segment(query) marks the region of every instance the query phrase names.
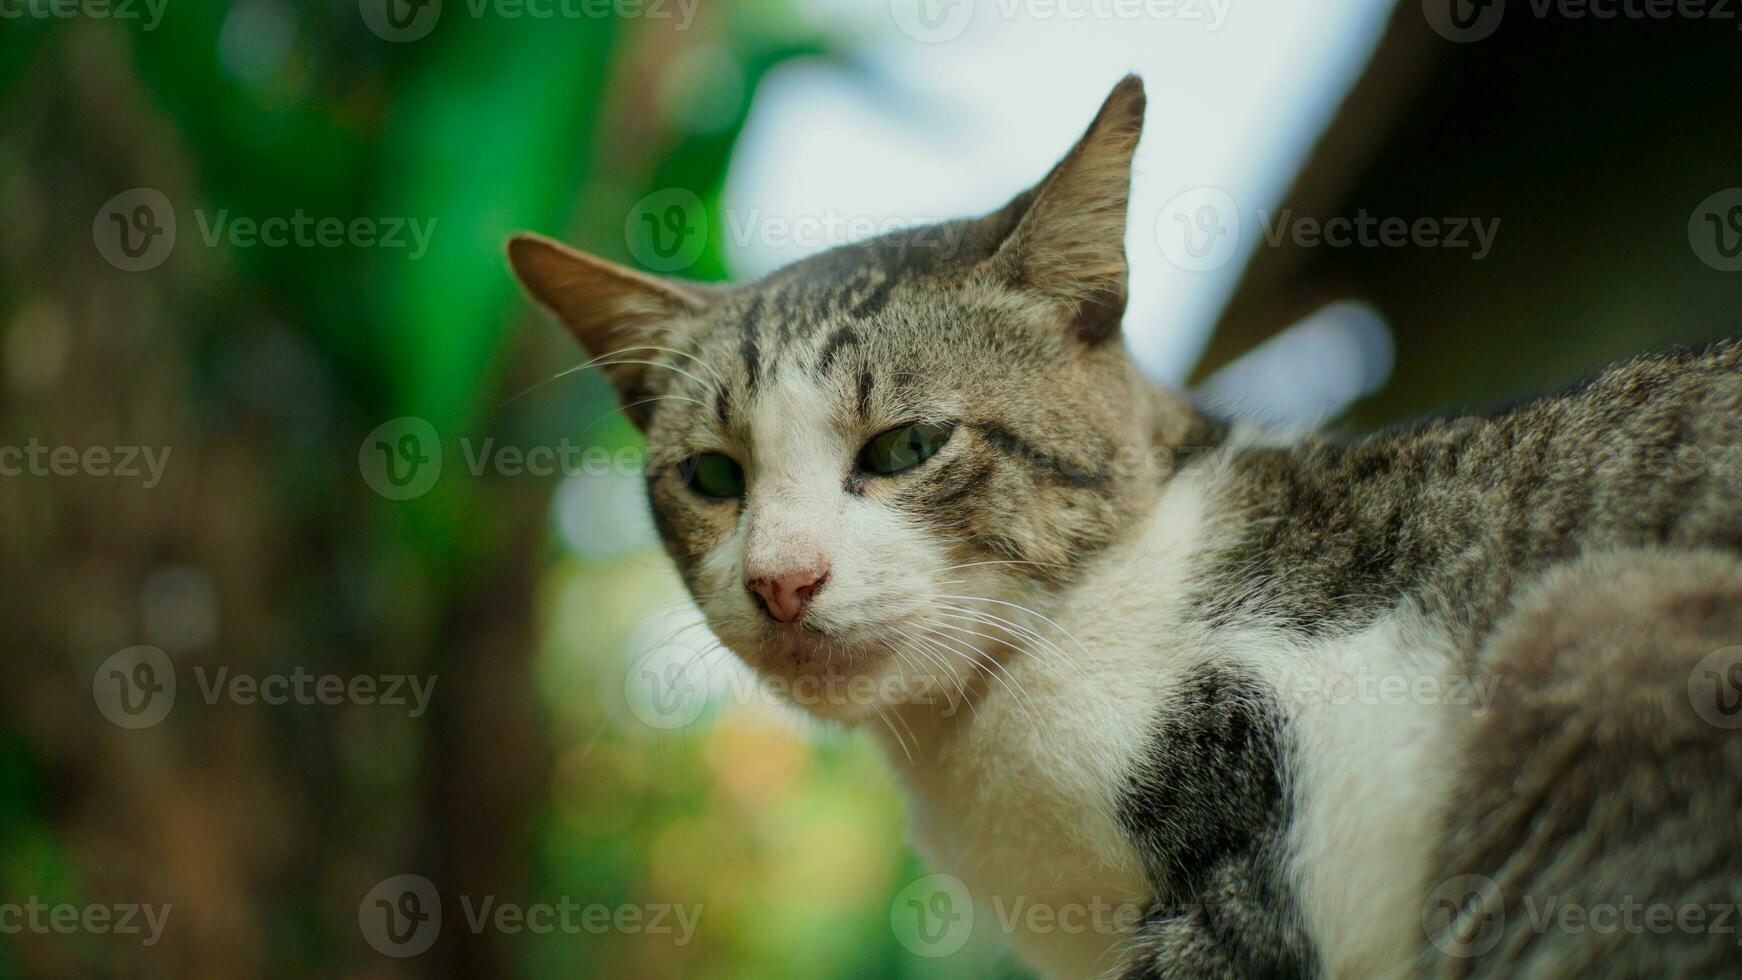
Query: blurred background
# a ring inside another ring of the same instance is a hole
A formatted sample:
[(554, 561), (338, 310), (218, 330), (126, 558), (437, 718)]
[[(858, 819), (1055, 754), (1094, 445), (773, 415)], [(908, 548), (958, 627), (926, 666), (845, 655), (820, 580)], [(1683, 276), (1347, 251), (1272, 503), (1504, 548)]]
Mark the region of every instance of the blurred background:
[(533, 229), (654, 272), (707, 280), (755, 276), (795, 257), (908, 223), (992, 208), (1046, 172), (1124, 71), (1143, 72), (1151, 98), (1131, 214), (1129, 343), (1155, 376), (1282, 425), (1376, 426), (1433, 410), (1466, 411), (1560, 383), (1643, 348), (1734, 333), (1742, 281), (1742, 115), (1738, 24), (1720, 8), (1399, 0), (342, 0), (0, 0), (0, 968), (0, 976), (1023, 977), (994, 930), (940, 945), (900, 928), (900, 895), (928, 872), (906, 848), (902, 804), (867, 742), (797, 720), (714, 653), (650, 533), (635, 465), (637, 437), (565, 336), (518, 295), (501, 256), (507, 234)]

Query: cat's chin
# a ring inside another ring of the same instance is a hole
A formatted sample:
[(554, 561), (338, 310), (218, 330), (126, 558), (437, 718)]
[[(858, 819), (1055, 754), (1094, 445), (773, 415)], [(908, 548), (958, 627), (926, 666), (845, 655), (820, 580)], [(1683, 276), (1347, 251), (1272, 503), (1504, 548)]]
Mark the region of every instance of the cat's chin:
[(875, 718), (888, 709), (943, 701), (933, 693), (935, 679), (910, 677), (890, 648), (878, 645), (846, 645), (835, 642), (807, 642), (797, 637), (784, 637), (782, 642), (761, 645), (747, 661), (783, 701), (815, 717), (848, 725)]

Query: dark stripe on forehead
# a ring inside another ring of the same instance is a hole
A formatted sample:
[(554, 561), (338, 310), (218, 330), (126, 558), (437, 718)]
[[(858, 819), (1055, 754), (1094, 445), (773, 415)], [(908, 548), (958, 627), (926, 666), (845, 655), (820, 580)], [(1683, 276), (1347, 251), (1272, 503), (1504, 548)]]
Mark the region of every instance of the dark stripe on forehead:
[(1018, 457), (1053, 481), (1081, 489), (1105, 487), (1109, 480), (1109, 474), (1103, 469), (1092, 469), (1035, 446), (1020, 436), (995, 423), (975, 422), (969, 424), (995, 448), (1006, 455)]
[(744, 362), (747, 376), (747, 392), (753, 395), (759, 385), (760, 353), (758, 343), (753, 336), (747, 335), (741, 340), (740, 351), (741, 357)]
[(826, 375), (835, 359), (842, 350), (858, 342), (859, 337), (852, 324), (848, 324), (840, 327), (827, 339), (818, 356), (815, 370), (818, 375)]
[(890, 294), (897, 281), (896, 275), (885, 273), (881, 280), (869, 289), (864, 297), (853, 307), (851, 314), (858, 319), (872, 316), (882, 311), (888, 302)]
[(862, 371), (859, 378), (857, 406), (858, 414), (863, 417), (869, 414), (869, 401), (873, 386), (873, 378), (869, 371)]
[(740, 345), (740, 354), (745, 366), (747, 381), (747, 392), (753, 395), (758, 386), (760, 369), (760, 350), (757, 337), (758, 322), (762, 314), (764, 303), (763, 298), (759, 295), (753, 298), (740, 323), (741, 340)]

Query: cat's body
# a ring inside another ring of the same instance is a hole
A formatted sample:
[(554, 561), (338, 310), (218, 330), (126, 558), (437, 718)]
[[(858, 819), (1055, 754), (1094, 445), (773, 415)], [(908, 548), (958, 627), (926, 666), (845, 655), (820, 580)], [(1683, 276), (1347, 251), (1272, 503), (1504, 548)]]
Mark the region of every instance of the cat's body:
[[(1724, 639), (1639, 650), (1626, 642), (1663, 629), (1661, 604), (1707, 600), (1742, 627), (1742, 562), (1701, 551), (1742, 546), (1742, 475), (1729, 456), (1742, 441), (1742, 346), (1727, 343), (1704, 351), (1674, 351), (1618, 366), (1577, 389), (1487, 418), (1463, 417), (1342, 443), (1309, 436), (1280, 446), (1238, 431), (1173, 474), (1135, 539), (1107, 550), (1072, 586), (1037, 608), (1091, 650), (1082, 673), (1029, 658), (1012, 667), (1014, 686), (1048, 708), (1036, 722), (1007, 688), (992, 686), (976, 715), (917, 739), (924, 753), (911, 763), (886, 732), (890, 758), (920, 801), (921, 839), (939, 867), (954, 869), (976, 895), (1093, 909), (1153, 900), (1143, 947), (1159, 975), (1399, 975), (1419, 953), (1425, 895), (1462, 874), (1499, 878), (1500, 868), (1465, 868), (1444, 848), (1494, 811), (1462, 806), (1493, 784), (1468, 775), (1466, 749), (1495, 765), (1519, 764), (1574, 720), (1499, 742), (1484, 737), (1505, 694), (1497, 669), (1530, 654), (1494, 641), (1550, 622), (1571, 630), (1594, 613), (1558, 602), (1512, 614), (1539, 591), (1599, 588), (1630, 575), (1640, 610), (1636, 634), (1604, 637), (1607, 657), (1647, 658), (1665, 716), (1626, 717), (1592, 702), (1589, 716), (1657, 738), (1678, 710), (1690, 744), (1710, 748), (1710, 798), (1700, 802), (1708, 834), (1742, 842), (1723, 783), (1737, 775), (1742, 738), (1698, 719), (1684, 689), (1698, 662)], [(1014, 937), (1053, 976), (1093, 976), (1118, 954), (1087, 936), (1051, 930)], [(1735, 885), (1736, 855), (1714, 842), (1699, 869), (1713, 904)], [(1638, 831), (1685, 813), (1689, 800), (1634, 800)], [(1596, 655), (1562, 679), (1580, 694), (1604, 689)], [(1683, 883), (1638, 880), (1637, 900), (1685, 901)], [(1148, 864), (1147, 883), (1172, 895), (1132, 892), (1131, 861)], [(1529, 920), (1523, 893), (1512, 896), (1513, 917)], [(1626, 610), (1599, 609), (1625, 624)]]
[(993, 215), (837, 249), (748, 286), (717, 290), (663, 282), (524, 237), (511, 248), (517, 273), (603, 360), (649, 440), (648, 492), (667, 548), (719, 637), (761, 672), (813, 686), (807, 709), (875, 731), (913, 802), (915, 837), (936, 868), (960, 878), (996, 927), (1046, 976), (1576, 975), (1593, 963), (1720, 973), (1738, 950), (1714, 933), (1582, 933), (1541, 919), (1541, 902), (1708, 901), (1742, 891), (1742, 735), (1702, 716), (1691, 683), (1703, 658), (1742, 637), (1742, 459), (1742, 346), (1643, 357), (1574, 390), (1493, 416), (1436, 422), (1358, 440), (1274, 439), (1212, 418), (1140, 376), (1121, 345), (1125, 189), (1142, 110), (1141, 87), (1127, 79), (1071, 154), (1042, 183)]

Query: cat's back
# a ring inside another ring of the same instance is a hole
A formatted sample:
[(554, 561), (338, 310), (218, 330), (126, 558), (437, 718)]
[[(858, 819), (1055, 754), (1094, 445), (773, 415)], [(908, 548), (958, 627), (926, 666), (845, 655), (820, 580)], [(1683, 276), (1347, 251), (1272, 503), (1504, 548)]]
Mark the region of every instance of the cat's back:
[(1483, 536), (1468, 588), (1476, 673), (1492, 684), (1493, 703), (1461, 736), (1431, 888), (1423, 907), (1427, 974), (1445, 976), (1722, 976), (1742, 968), (1737, 897), (1742, 891), (1742, 639), (1742, 344), (1728, 342), (1643, 356), (1604, 372), (1564, 394), (1527, 403), (1484, 423), (1471, 451), (1491, 454), (1492, 491), (1481, 499), (1497, 529)]
[(1441, 625), (1458, 646), (1472, 656), (1520, 591), (1555, 567), (1582, 555), (1624, 548), (1705, 548), (1742, 554), (1742, 342), (1724, 341), (1702, 348), (1680, 348), (1644, 355), (1606, 370), (1565, 391), (1529, 400), (1490, 414), (1437, 418), (1357, 439), (1309, 438), (1287, 446), (1234, 447), (1226, 456), (1225, 513), (1280, 517), (1248, 521), (1199, 581), (1200, 614), (1213, 625), (1257, 615), (1310, 635), (1333, 635), (1361, 629), (1405, 602)]

